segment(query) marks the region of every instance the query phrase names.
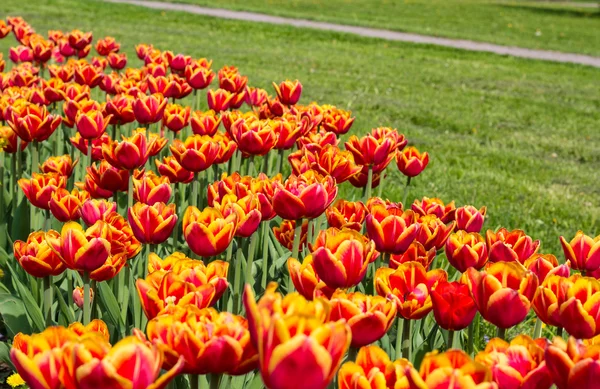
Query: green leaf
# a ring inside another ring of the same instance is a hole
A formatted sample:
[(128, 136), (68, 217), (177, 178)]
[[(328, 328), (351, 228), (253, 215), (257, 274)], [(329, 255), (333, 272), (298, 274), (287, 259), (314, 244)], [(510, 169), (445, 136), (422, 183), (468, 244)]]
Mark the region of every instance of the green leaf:
[(72, 307), (69, 307), (65, 301), (61, 291), (59, 287), (56, 285), (54, 285), (54, 294), (58, 301), (60, 311), (64, 316), (69, 324), (75, 322), (75, 316)]
[(7, 343), (3, 342), (0, 342), (0, 362), (7, 364), (11, 367), (12, 371), (16, 370), (10, 358), (10, 349)]
[(119, 331), (120, 336), (123, 337), (125, 334), (125, 326), (121, 318), (121, 311), (118, 304), (117, 300), (108, 284), (105, 282), (101, 282), (97, 284), (97, 291), (99, 295), (101, 301), (103, 305), (110, 321)]
[(22, 332), (28, 334), (32, 333), (31, 325), (23, 303), (18, 297), (10, 295), (2, 294), (0, 297), (0, 313), (7, 330), (9, 337), (13, 338), (17, 333)]
[(25, 240), (29, 234), (30, 228), (30, 211), (31, 207), (26, 197), (23, 198), (15, 210), (12, 221), (11, 230), (11, 236), (10, 236), (13, 241), (18, 239)]
[(248, 387), (248, 389), (263, 389), (264, 387), (264, 385), (260, 374), (256, 373), (254, 373), (254, 376), (250, 382), (250, 384)]
[(41, 332), (45, 329), (45, 321), (41, 310), (29, 289), (24, 286), (19, 280), (16, 280), (18, 290), (19, 294), (23, 301), (27, 313), (31, 319), (31, 321), (35, 330)]

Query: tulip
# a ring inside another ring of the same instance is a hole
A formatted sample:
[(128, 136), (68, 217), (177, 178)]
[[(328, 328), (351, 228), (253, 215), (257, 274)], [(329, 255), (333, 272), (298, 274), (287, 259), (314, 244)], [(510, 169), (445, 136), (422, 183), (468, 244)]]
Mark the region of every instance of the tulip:
[[(111, 247), (111, 255), (115, 256), (116, 255), (125, 254), (127, 259), (131, 259), (137, 255), (141, 249), (141, 244), (135, 237), (132, 229), (125, 218), (114, 211), (105, 217), (106, 224), (108, 228), (108, 236), (110, 237)], [(104, 233), (102, 224), (97, 223), (91, 227), (96, 235)]]
[(257, 352), (251, 342), (246, 319), (242, 317), (226, 312), (218, 312), (211, 308), (199, 309), (194, 306), (170, 306), (167, 310), (168, 314), (159, 316), (149, 321), (147, 329), (148, 339), (158, 347), (165, 357), (163, 366), (167, 368), (176, 365), (181, 356), (185, 361), (183, 372), (190, 374), (221, 374), (242, 375), (256, 368), (258, 360)]
[(365, 275), (369, 264), (375, 260), (376, 256), (375, 247), (374, 243), (356, 231), (348, 229), (339, 230), (334, 228), (330, 228), (320, 232), (314, 245), (312, 245), (312, 253), (315, 271), (320, 279), (324, 281), (326, 285), (332, 288), (346, 288), (354, 286), (361, 282)]
[(87, 140), (100, 138), (107, 128), (108, 127), (111, 116), (109, 115), (105, 117), (101, 111), (92, 110), (88, 112), (81, 112), (77, 115), (76, 122), (77, 129), (82, 138), (87, 139)]
[(330, 321), (345, 320), (351, 328), (352, 334), (352, 339), (351, 346), (356, 348), (368, 345), (382, 338), (387, 332), (391, 326), (396, 316), (397, 305), (392, 301), (380, 296), (369, 296), (358, 292), (346, 294), (344, 291), (336, 291), (330, 299), (332, 306)]
[(52, 56), (52, 51), (54, 48), (54, 42), (45, 40), (42, 38), (41, 38), (30, 41), (30, 46), (32, 50), (33, 54), (33, 59), (39, 64), (44, 64), (50, 60)]
[(59, 78), (51, 78), (50, 80), (42, 82), (43, 93), (44, 97), (49, 103), (53, 103), (58, 102), (64, 100), (65, 96), (64, 94), (65, 86), (64, 82)]
[[(48, 69), (51, 76), (59, 79), (66, 83), (72, 80), (74, 76), (74, 69), (70, 66), (61, 66), (52, 64), (48, 65)], [(77, 85), (79, 84), (74, 84)], [(83, 86), (78, 86), (81, 87)]]
[(107, 57), (108, 63), (111, 68), (115, 70), (120, 70), (124, 68), (126, 66), (127, 62), (127, 57), (125, 53), (117, 54), (119, 53), (110, 53)]
[(12, 27), (11, 25), (7, 25), (5, 21), (1, 19), (0, 24), (0, 39), (1, 39), (5, 37), (12, 31)]
[(238, 148), (236, 143), (232, 139), (228, 133), (217, 132), (212, 138), (219, 144), (219, 151), (217, 156), (214, 162), (216, 164), (220, 164), (228, 162), (232, 157), (234, 153)]
[(340, 109), (333, 107), (331, 107), (323, 113), (322, 126), (327, 132), (332, 133), (338, 135), (342, 135), (347, 133), (351, 127), (355, 119), (356, 118), (351, 117), (351, 112)]
[(572, 265), (573, 269), (583, 271), (581, 272), (594, 271), (600, 268), (600, 235), (594, 238), (586, 235), (581, 231), (578, 231), (574, 238), (569, 243), (562, 235), (560, 238), (565, 257)]
[(415, 200), (411, 207), (412, 210), (421, 216), (431, 215), (435, 215), (445, 223), (448, 223), (455, 220), (455, 215), (456, 209), (454, 201), (446, 204), (439, 198), (433, 198), (423, 197), (422, 200)]
[(510, 389), (531, 388), (548, 389), (552, 386), (553, 380), (544, 360), (544, 349), (538, 345), (529, 337), (525, 335), (519, 335), (509, 343), (499, 338), (494, 338), (487, 344), (484, 350), (477, 354), (475, 361), (487, 366), (492, 372), (493, 379), (498, 385), (498, 389)]
[(482, 228), (487, 209), (485, 206), (477, 210), (474, 206), (469, 205), (455, 209), (456, 211), (455, 216), (457, 224), (456, 227), (459, 230), (463, 230), (467, 232), (474, 232), (479, 233)]
[(534, 241), (521, 230), (517, 230), (509, 231), (504, 228), (500, 228), (495, 234), (492, 230), (487, 230), (486, 237), (489, 253), (489, 258), (490, 262), (507, 261), (505, 262), (517, 261), (523, 264), (529, 258), (536, 253), (539, 248), (540, 242), (539, 240)]
[(188, 183), (192, 181), (194, 177), (193, 173), (183, 168), (177, 161), (174, 157), (165, 157), (162, 162), (157, 159), (155, 161), (156, 166), (158, 171), (161, 176), (168, 178), (169, 182), (174, 183)]
[(426, 316), (432, 309), (431, 291), (435, 288), (437, 284), (447, 280), (447, 275), (445, 271), (438, 269), (427, 272), (425, 268), (420, 264), (416, 262), (409, 262), (399, 265), (396, 270), (388, 268), (380, 268), (376, 270), (375, 278), (376, 292), (381, 296), (390, 299), (396, 303), (398, 310), (398, 316), (411, 320), (419, 320)]
[(84, 191), (80, 191), (76, 188), (71, 192), (63, 188), (59, 188), (53, 193), (49, 202), (49, 207), (50, 211), (55, 218), (61, 222), (74, 221), (78, 220), (80, 216), (80, 210), (82, 203), (86, 201), (90, 196), (88, 192)]
[(55, 173), (66, 177), (70, 177), (73, 172), (73, 169), (78, 162), (78, 158), (73, 163), (71, 156), (67, 154), (62, 156), (52, 156), (47, 159), (40, 167), (41, 173)]
[(347, 181), (361, 171), (362, 168), (354, 163), (354, 157), (349, 151), (342, 151), (336, 146), (326, 145), (316, 153), (314, 161), (310, 163), (310, 167), (314, 170), (325, 175), (330, 175), (335, 178), (337, 183), (341, 183)]
[(268, 93), (265, 89), (250, 87), (246, 87), (246, 95), (245, 100), (246, 104), (252, 107), (259, 107), (265, 104), (268, 98)]
[(207, 93), (208, 107), (212, 110), (218, 112), (225, 111), (228, 109), (231, 102), (234, 97), (234, 95), (229, 92), (222, 89), (217, 89), (216, 91), (209, 89)]
[(156, 176), (152, 171), (149, 171), (138, 179), (134, 178), (133, 184), (134, 188), (133, 196), (134, 200), (151, 206), (157, 203), (167, 203), (171, 200), (172, 190), (168, 178)]
[(118, 94), (112, 97), (107, 95), (107, 100), (106, 105), (104, 109), (107, 116), (111, 114), (111, 124), (125, 124), (133, 122), (135, 118), (133, 107), (134, 98), (128, 95), (122, 94)]
[(193, 133), (197, 135), (203, 135), (214, 136), (216, 133), (221, 122), (221, 117), (217, 115), (214, 111), (210, 110), (205, 112), (197, 111), (192, 112), (190, 122)]
[(15, 64), (23, 62), (33, 62), (33, 50), (26, 46), (17, 46), (9, 48), (9, 59)]
[(346, 149), (351, 152), (354, 157), (355, 164), (370, 166), (374, 173), (379, 173), (384, 170), (393, 158), (397, 145), (393, 137), (380, 137), (369, 134), (361, 138), (354, 135), (349, 138), (349, 141), (345, 143)]
[(497, 385), (492, 380), (492, 373), (488, 367), (478, 362), (474, 361), (462, 350), (450, 350), (443, 353), (436, 351), (426, 354), (421, 364), (419, 373), (420, 377), (416, 375), (411, 375), (407, 376), (411, 388), (428, 389), (443, 389), (448, 388), (463, 389), (498, 389)]
[(568, 260), (566, 264), (559, 265), (558, 261), (554, 255), (548, 254), (540, 254), (536, 253), (524, 262), (524, 266), (535, 274), (541, 284), (547, 276), (555, 274), (559, 275), (563, 277), (568, 277), (570, 273), (570, 263)]
[(275, 145), (277, 138), (272, 126), (268, 121), (252, 120), (246, 120), (243, 118), (239, 118), (231, 125), (230, 132), (232, 138), (237, 144), (239, 149), (244, 156), (266, 155)]
[(455, 227), (455, 221), (448, 225), (447, 225), (434, 215), (429, 215), (419, 218), (420, 228), (415, 240), (421, 243), (427, 251), (432, 248), (437, 250), (441, 249), (445, 244)]
[(408, 147), (400, 151), (398, 151), (396, 155), (396, 160), (398, 169), (406, 176), (410, 178), (418, 176), (427, 166), (429, 162), (429, 156), (427, 152), (421, 153), (414, 147)]
[(138, 133), (146, 134), (147, 138), (148, 152), (151, 157), (159, 154), (164, 148), (168, 142), (167, 138), (164, 137), (156, 133), (147, 132), (145, 128), (139, 128), (133, 131), (134, 135)]
[(145, 124), (156, 123), (163, 119), (167, 101), (161, 94), (153, 94), (148, 96), (144, 95), (139, 95), (133, 104), (133, 110), (136, 120), (141, 124)]
[(188, 259), (184, 253), (179, 252), (175, 252), (164, 258), (159, 257), (156, 253), (150, 253), (148, 260), (148, 273), (151, 273), (160, 270), (168, 271), (173, 269), (178, 261), (182, 259)]
[(235, 236), (247, 238), (251, 236), (258, 228), (262, 219), (262, 215), (260, 211), (260, 203), (258, 198), (259, 197), (249, 192), (246, 196), (239, 198), (233, 194), (229, 194), (223, 197), (220, 204), (218, 202), (214, 207), (221, 211), (224, 217), (226, 217), (233, 212), (237, 215), (237, 226)]
[(51, 230), (47, 232), (40, 231), (31, 233), (28, 237), (27, 241), (16, 240), (13, 245), (13, 251), (16, 259), (25, 271), (35, 277), (42, 278), (49, 276), (56, 276), (62, 273), (66, 268), (58, 255), (52, 250), (46, 239), (55, 239), (59, 237), (58, 231)]
[(21, 150), (24, 150), (27, 145), (27, 142), (20, 140), (16, 133), (10, 127), (6, 126), (0, 126), (0, 150), (10, 154), (13, 154), (17, 152), (17, 147), (20, 147)]
[(414, 215), (411, 211), (401, 212), (403, 210), (379, 205), (372, 208), (366, 218), (366, 230), (370, 239), (374, 241), (377, 250), (384, 253), (397, 254), (401, 254), (406, 251), (419, 233), (420, 225), (414, 222)]
[(323, 320), (328, 316), (323, 301), (308, 302), (296, 294), (289, 295), (284, 299), (272, 289), (277, 287), (271, 285), (257, 304), (251, 288), (248, 284), (244, 294), (244, 299), (252, 341), (257, 347), (259, 358), (259, 367), (265, 386), (272, 389), (288, 389), (303, 388), (326, 389), (340, 365), (351, 340), (351, 330), (344, 321), (331, 322)]
[[(359, 188), (366, 188), (368, 185), (368, 176), (369, 166), (363, 165), (361, 170), (356, 174), (350, 177), (348, 180), (354, 187)], [(382, 173), (373, 173), (372, 176), (371, 189), (378, 187), (382, 177)]]
[(150, 205), (137, 202), (133, 207), (128, 209), (128, 220), (132, 228), (135, 238), (144, 244), (159, 244), (165, 242), (171, 235), (174, 228), (177, 222), (177, 216), (175, 212), (175, 204), (166, 205), (165, 203), (159, 202)]
[(600, 309), (600, 282), (593, 278), (576, 275), (570, 278), (571, 283), (566, 292), (565, 300), (560, 302), (559, 313), (560, 317), (559, 322), (569, 334), (579, 339), (588, 339), (600, 334), (600, 315), (597, 314)]
[[(273, 231), (276, 239), (281, 245), (291, 251), (293, 250), (294, 236), (295, 235), (296, 221), (294, 220), (283, 220), (280, 225), (273, 227)], [(307, 244), (308, 224), (308, 220), (303, 220), (299, 240), (300, 240), (299, 247), (300, 252), (305, 248)]]
[[(107, 161), (103, 160), (98, 165), (94, 164), (86, 168), (87, 172), (84, 188), (94, 198), (100, 197), (107, 198), (112, 196), (114, 192), (119, 191), (126, 192), (128, 189), (129, 174), (126, 170), (122, 170), (114, 167)], [(101, 191), (94, 190), (96, 185)], [(95, 193), (100, 196), (94, 196)]]
[[(84, 288), (82, 287), (76, 287), (73, 291), (72, 295), (73, 301), (78, 308), (82, 309), (84, 304)], [(93, 303), (94, 294), (93, 289), (90, 288), (89, 293), (89, 301)]]
[(552, 377), (554, 384), (560, 389), (585, 388), (594, 388), (600, 378), (600, 345), (587, 346), (573, 337), (570, 337), (566, 343), (561, 337), (555, 337), (553, 343), (546, 348), (544, 356), (548, 370)]
[(63, 261), (67, 268), (81, 272), (88, 273), (90, 278), (97, 281), (105, 281), (115, 276), (121, 269), (124, 265), (127, 258), (124, 254), (111, 255), (111, 241), (106, 239), (108, 227), (105, 222), (99, 221), (93, 226), (85, 230), (77, 223), (73, 222), (69, 222), (64, 225), (59, 237), (47, 238), (49, 244), (55, 252), (59, 254), (61, 260)]
[(164, 309), (174, 305), (179, 306), (194, 305), (199, 308), (205, 308), (214, 305), (228, 287), (227, 276), (229, 263), (221, 261), (213, 261), (206, 266), (202, 261), (193, 260), (184, 256), (177, 259), (169, 270), (159, 269), (149, 273), (145, 279), (138, 279), (136, 284), (141, 303), (146, 316), (150, 320), (158, 316)]
[(451, 331), (458, 331), (467, 327), (473, 320), (477, 311), (474, 301), (470, 294), (468, 285), (457, 282), (439, 282), (437, 286), (431, 292), (431, 296), (433, 311), (436, 323), (442, 328)]
[(47, 139), (57, 128), (61, 121), (61, 117), (57, 115), (49, 114), (46, 107), (28, 103), (21, 105), (14, 105), (9, 108), (8, 113), (7, 122), (22, 140), (28, 142), (36, 141), (41, 142)]
[(92, 32), (87, 32), (85, 33), (79, 30), (72, 30), (68, 35), (69, 45), (73, 47), (74, 49), (78, 50), (82, 49), (91, 43), (92, 39)]
[(225, 217), (217, 208), (208, 207), (201, 211), (195, 207), (191, 206), (186, 209), (182, 224), (185, 239), (193, 252), (201, 256), (206, 257), (218, 255), (224, 252), (230, 244), (236, 231), (238, 217), (236, 213), (232, 213)]
[(218, 71), (218, 75), (219, 83), (219, 87), (227, 91), (232, 93), (237, 94), (244, 90), (246, 87), (248, 79), (246, 76), (242, 76), (239, 72), (237, 68), (233, 66), (226, 66)]
[(150, 150), (152, 145), (148, 143), (148, 140), (145, 132), (136, 132), (130, 137), (123, 137), (123, 141), (119, 142), (115, 141), (103, 146), (102, 150), (104, 158), (114, 167), (122, 170), (126, 170), (130, 171), (137, 168), (142, 168), (146, 163), (150, 155)]
[(210, 70), (210, 67), (205, 67), (200, 65), (196, 62), (192, 62), (192, 63), (186, 66), (184, 71), (185, 77), (187, 81), (192, 88), (196, 90), (200, 89), (204, 89), (209, 86), (215, 77), (215, 73)]
[[(290, 257), (287, 262), (289, 275), (295, 288), (302, 296), (308, 300), (313, 300), (314, 298), (324, 296), (328, 298), (335, 292), (335, 289), (330, 288), (322, 281), (321, 281), (314, 268), (313, 258), (312, 255), (307, 255), (301, 264), (297, 259)], [(290, 246), (289, 250), (291, 250), (291, 242)]]
[(206, 170), (214, 163), (219, 151), (219, 144), (215, 142), (212, 138), (205, 136), (194, 135), (189, 137), (183, 142), (177, 139), (174, 140), (170, 147), (172, 154), (182, 167), (192, 172), (197, 173)]
[(273, 207), (278, 216), (290, 220), (298, 220), (302, 218), (312, 219), (321, 215), (325, 210), (335, 199), (338, 190), (334, 179), (330, 176), (323, 176), (313, 171), (308, 171), (299, 175), (292, 175), (282, 184), (278, 182), (273, 198)]
[(468, 233), (460, 229), (459, 231), (450, 235), (446, 243), (445, 248), (446, 257), (451, 265), (459, 271), (463, 273), (469, 268), (481, 269), (486, 263), (488, 259), (487, 247), (483, 237), (477, 233)]
[(53, 173), (45, 173), (43, 174), (33, 173), (31, 179), (22, 178), (18, 180), (18, 184), (29, 201), (34, 206), (41, 209), (49, 210), (50, 206), (49, 203), (53, 193), (59, 189), (66, 187), (66, 177)]
[(135, 48), (136, 54), (140, 60), (144, 60), (148, 52), (154, 49), (152, 45), (142, 43), (135, 46)]
[(334, 227), (339, 229), (346, 228), (352, 229), (357, 231), (361, 231), (367, 212), (365, 205), (359, 201), (353, 202), (347, 201), (343, 199), (339, 199), (325, 211), (328, 223), (330, 227)]
[[(501, 329), (509, 328), (523, 321), (529, 312), (534, 295), (538, 286), (538, 280), (534, 273), (527, 270), (518, 262), (500, 262), (489, 264), (482, 272), (470, 267), (466, 272), (469, 287), (477, 308), (484, 319)], [(511, 309), (507, 310), (508, 305)]]
[(339, 141), (335, 133), (327, 132), (321, 128), (315, 132), (310, 132), (306, 134), (302, 137), (297, 140), (297, 145), (300, 150), (310, 144), (314, 144), (323, 147), (328, 144), (336, 146), (338, 145)]
[(302, 91), (302, 84), (297, 80), (293, 81), (287, 80), (282, 82), (278, 85), (273, 83), (275, 89), (279, 100), (283, 104), (288, 106), (295, 105), (299, 101)]
[(103, 79), (103, 75), (100, 69), (90, 64), (86, 64), (75, 68), (74, 76), (74, 80), (76, 83), (89, 86), (90, 88), (94, 88), (101, 84)]
[(420, 243), (415, 240), (403, 254), (394, 254), (390, 255), (389, 267), (393, 269), (397, 269), (400, 264), (410, 262), (417, 262), (419, 263), (428, 270), (432, 262), (436, 255), (436, 251), (435, 247), (431, 248), (430, 250), (426, 250), (424, 246)]
[(176, 133), (180, 131), (184, 128), (188, 126), (190, 119), (191, 107), (183, 107), (179, 105), (175, 104), (167, 104), (164, 112), (163, 123), (168, 129)]
[(546, 324), (556, 326), (562, 328), (560, 310), (561, 305), (567, 300), (567, 291), (574, 286), (573, 280), (557, 275), (548, 275), (541, 284), (536, 292), (532, 301), (532, 306), (537, 316), (537, 318)]
[(103, 39), (99, 39), (96, 43), (95, 49), (99, 55), (103, 56), (107, 56), (111, 53), (115, 53), (119, 52), (121, 45), (112, 37), (108, 36)]

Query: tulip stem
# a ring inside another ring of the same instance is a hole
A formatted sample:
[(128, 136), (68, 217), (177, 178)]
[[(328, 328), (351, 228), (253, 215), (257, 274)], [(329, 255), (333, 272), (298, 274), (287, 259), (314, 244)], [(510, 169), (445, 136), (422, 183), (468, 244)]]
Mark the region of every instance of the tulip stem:
[(410, 337), (411, 327), (411, 320), (407, 319), (404, 319), (402, 325), (403, 329), (402, 330), (402, 357), (410, 361), (411, 359), (411, 341)]
[(397, 322), (396, 334), (395, 355), (395, 359), (398, 359), (402, 357), (401, 350), (400, 352), (403, 333), (403, 325), (402, 321), (403, 321), (402, 317), (398, 317)]
[(133, 191), (134, 193), (133, 184), (133, 171), (131, 171), (129, 172), (128, 183), (128, 207), (127, 211), (128, 213), (130, 208), (131, 209), (133, 205)]
[(263, 163), (261, 171), (262, 172), (268, 175), (269, 174), (268, 169), (269, 165), (269, 161), (271, 153), (267, 153), (269, 154), (264, 155), (263, 159)]
[(37, 141), (33, 141), (32, 156), (32, 162), (31, 173), (38, 172), (39, 170), (39, 142)]
[(199, 376), (194, 374), (190, 374), (189, 376), (190, 382), (190, 389), (200, 389), (199, 386)]
[(556, 330), (557, 336), (562, 338), (563, 332), (563, 327), (557, 327), (557, 332)]
[(348, 351), (348, 355), (347, 360), (348, 362), (352, 362), (356, 361), (357, 356), (359, 349), (351, 346)]
[(411, 177), (407, 177), (406, 186), (405, 184), (403, 199), (402, 203), (405, 209), (406, 209), (406, 202), (408, 197), (410, 182), (411, 184)]
[(191, 205), (198, 207), (199, 187), (199, 173), (195, 172), (197, 173), (194, 173), (194, 177), (192, 187), (192, 194)]
[(247, 174), (254, 177), (257, 173), (255, 167), (254, 159), (254, 155), (251, 155), (248, 160), (248, 165)]
[(369, 165), (368, 170), (367, 181), (365, 195), (365, 200), (364, 198), (365, 204), (371, 197), (372, 190), (373, 174), (373, 165)]
[(497, 337), (503, 340), (505, 340), (506, 336), (506, 330), (507, 329), (498, 327), (497, 330)]
[(283, 175), (282, 171), (284, 159), (285, 154), (284, 156), (285, 151), (284, 149), (280, 149), (278, 152), (278, 171), (275, 173), (282, 173)]
[(262, 277), (261, 284), (262, 290), (266, 290), (267, 281), (268, 275), (268, 257), (269, 251), (268, 247), (269, 241), (269, 232), (270, 226), (269, 221), (265, 221), (262, 223), (263, 229), (263, 243), (262, 241), (263, 248)]
[(455, 331), (451, 330), (449, 330), (448, 333), (448, 337), (446, 347), (447, 351), (448, 350), (453, 348), (455, 333)]
[(44, 217), (43, 226), (44, 231), (48, 231), (50, 228), (50, 219), (51, 221), (50, 210), (48, 209), (46, 209), (44, 213)]
[(466, 352), (471, 356), (473, 356), (474, 346), (474, 324), (475, 320), (474, 320), (469, 324), (468, 329), (468, 333), (467, 348)]
[(83, 274), (84, 291), (83, 296), (84, 301), (83, 306), (83, 324), (86, 325), (90, 323), (91, 319), (90, 284), (89, 274), (86, 271)]
[(46, 326), (53, 326), (52, 310), (53, 294), (53, 289), (52, 276), (50, 275), (43, 278), (44, 294), (44, 314), (46, 322)]
[(384, 180), (384, 174), (383, 170), (380, 174), (379, 184), (377, 190), (377, 196), (379, 197), (383, 196), (382, 195)]
[[(92, 150), (93, 148), (93, 144), (92, 139), (88, 139), (87, 141), (88, 143), (87, 164), (88, 167), (91, 167), (93, 162), (92, 154), (93, 154)], [(84, 174), (83, 172), (84, 177), (82, 178), (85, 178), (85, 167), (84, 170)]]
[(221, 381), (222, 375), (220, 374), (211, 373), (209, 377), (210, 377), (210, 384), (209, 388), (212, 389), (218, 389)]
[(242, 238), (238, 236), (237, 245), (237, 249), (236, 254), (234, 276), (233, 309), (233, 313), (236, 314), (240, 312), (240, 306), (239, 308), (241, 289), (241, 263), (243, 259)]
[(534, 340), (539, 338), (541, 337), (542, 329), (542, 321), (538, 318), (536, 318), (535, 326), (533, 331), (533, 335), (532, 337)]
[[(302, 232), (302, 219), (296, 220), (294, 235), (293, 246), (291, 258), (297, 259), (299, 260), (298, 256), (299, 252), (300, 245)], [(288, 293), (293, 292), (294, 288), (291, 277), (291, 274), (288, 274)]]

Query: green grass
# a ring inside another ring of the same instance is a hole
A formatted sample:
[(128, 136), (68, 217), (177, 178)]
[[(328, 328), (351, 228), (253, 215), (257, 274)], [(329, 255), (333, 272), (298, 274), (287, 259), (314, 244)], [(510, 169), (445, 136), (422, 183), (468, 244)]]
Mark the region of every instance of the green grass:
[[(600, 155), (597, 148), (600, 143), (600, 72), (595, 68), (533, 61), (426, 46), (387, 42), (332, 33), (206, 18), (183, 13), (163, 12), (132, 6), (70, 0), (5, 0), (0, 3), (0, 16), (22, 15), (39, 31), (77, 28), (94, 31), (96, 37), (115, 35), (133, 59), (133, 45), (140, 42), (151, 43), (160, 48), (214, 59), (214, 66), (235, 65), (250, 79), (250, 84), (271, 89), (270, 83), (288, 78), (302, 80), (305, 89), (302, 102), (317, 101), (351, 109), (357, 118), (352, 131), (360, 135), (377, 126), (396, 126), (419, 149), (428, 151), (432, 158), (429, 168), (414, 181), (409, 197), (433, 196), (462, 204), (487, 205), (489, 210), (488, 228), (521, 228), (542, 241), (542, 251), (555, 253), (562, 258), (557, 236), (572, 237), (579, 228), (598, 235), (600, 210)], [(384, 196), (401, 201), (403, 179), (394, 167), (389, 170), (392, 178), (387, 181)], [(5, 53), (13, 38), (0, 41), (0, 48)], [(342, 193), (348, 194), (351, 190), (344, 184)]]
[(445, 37), (466, 39), (538, 49), (545, 49), (594, 55), (600, 55), (600, 35), (598, 29), (600, 22), (600, 9), (580, 8), (555, 4), (541, 3), (529, 0), (222, 0), (217, 3), (210, 0), (166, 0), (173, 2), (180, 2), (212, 7), (220, 7), (248, 11), (252, 11), (288, 17), (301, 18), (352, 25), (373, 27)]

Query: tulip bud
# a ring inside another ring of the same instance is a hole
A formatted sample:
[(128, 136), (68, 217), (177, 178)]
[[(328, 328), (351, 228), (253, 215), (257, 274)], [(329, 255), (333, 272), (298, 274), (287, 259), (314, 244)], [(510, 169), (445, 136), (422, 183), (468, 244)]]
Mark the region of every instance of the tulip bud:
[[(81, 309), (83, 308), (84, 300), (84, 288), (82, 287), (76, 287), (73, 291), (72, 296), (73, 294), (73, 301), (76, 305), (78, 307)], [(90, 288), (89, 292), (90, 294), (90, 302), (92, 302), (94, 297), (94, 293), (93, 289)]]
[(406, 176), (410, 178), (418, 176), (427, 166), (429, 162), (429, 156), (427, 152), (421, 153), (414, 147), (408, 147), (403, 150), (397, 152), (396, 159), (398, 169)]

